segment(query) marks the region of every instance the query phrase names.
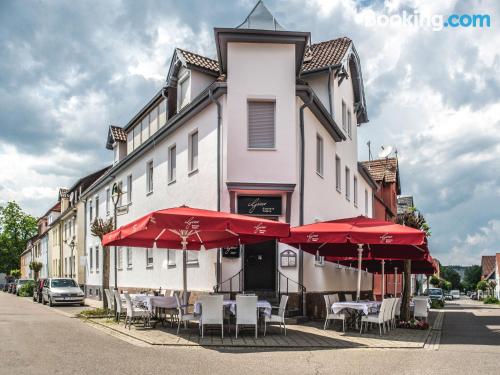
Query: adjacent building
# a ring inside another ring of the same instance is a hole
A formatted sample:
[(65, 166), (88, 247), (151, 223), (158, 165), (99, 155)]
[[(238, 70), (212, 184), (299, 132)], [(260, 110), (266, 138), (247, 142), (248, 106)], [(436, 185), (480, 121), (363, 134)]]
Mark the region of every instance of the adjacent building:
[[(289, 223), (293, 226), (319, 221), (360, 215), (373, 216), (373, 196), (378, 186), (367, 169), (357, 158), (358, 128), (368, 120), (359, 55), (351, 39), (345, 37), (312, 44), (310, 32), (285, 30), (260, 1), (242, 24), (235, 28), (214, 28), (217, 60), (178, 48), (173, 53), (164, 88), (157, 92), (125, 126), (110, 126), (106, 146), (113, 151), (113, 166), (81, 195), (85, 205), (85, 246), (88, 267), (85, 271), (86, 292), (89, 297), (102, 296), (103, 250), (99, 239), (91, 235), (90, 224), (96, 218), (108, 218), (115, 214), (111, 200), (113, 185), (120, 186), (118, 225), (127, 223), (154, 210), (181, 205), (266, 217)], [(211, 291), (217, 285), (223, 290), (253, 291), (272, 294), (288, 280), (289, 291), (297, 293), (302, 285), (307, 289), (308, 314), (317, 315), (324, 311), (322, 293), (336, 291), (356, 291), (356, 270), (326, 262), (322, 259), (275, 242), (270, 242), (228, 250), (192, 251), (188, 257), (188, 289), (195, 291)], [(122, 248), (116, 248), (117, 279), (112, 266), (109, 285), (117, 285), (119, 289), (136, 290), (153, 288), (182, 289), (182, 267), (181, 252), (171, 249)], [(372, 275), (364, 272), (362, 286), (364, 293), (372, 293)], [(110, 265), (114, 265), (114, 249), (109, 249), (111, 256)]]

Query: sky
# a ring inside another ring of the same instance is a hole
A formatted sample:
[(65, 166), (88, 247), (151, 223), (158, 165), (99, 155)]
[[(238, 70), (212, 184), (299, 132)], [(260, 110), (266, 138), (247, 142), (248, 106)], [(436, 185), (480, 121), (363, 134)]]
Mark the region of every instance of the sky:
[[(265, 4), (287, 30), (311, 31), (312, 43), (344, 36), (352, 39), (361, 61), (369, 121), (358, 129), (360, 160), (368, 159), (367, 141), (371, 142), (373, 155), (377, 154), (381, 145), (391, 145), (398, 150), (403, 195), (413, 195), (416, 205), (431, 226), (430, 252), (444, 264), (479, 264), (481, 256), (500, 252), (500, 37), (496, 30), (500, 14), (500, 3), (493, 1), (321, 1), (277, 1), (265, 0)], [(112, 155), (105, 147), (108, 126), (125, 124), (163, 86), (174, 47), (178, 47), (215, 58), (213, 27), (234, 27), (240, 24), (255, 4), (256, 0), (223, 1), (118, 1), (2, 0), (0, 6), (0, 204), (14, 199), (28, 212), (36, 216), (43, 214), (56, 200), (58, 187), (69, 187), (80, 177), (112, 162)], [(425, 16), (460, 14), (488, 14), (492, 20), (489, 28), (446, 28), (434, 31), (431, 27), (369, 22), (379, 16), (403, 15), (403, 12)]]

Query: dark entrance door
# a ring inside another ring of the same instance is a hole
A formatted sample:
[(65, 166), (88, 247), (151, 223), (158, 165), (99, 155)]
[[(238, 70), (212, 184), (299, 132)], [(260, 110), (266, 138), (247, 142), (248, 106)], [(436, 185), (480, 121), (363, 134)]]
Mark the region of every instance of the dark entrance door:
[(275, 291), (276, 273), (276, 240), (256, 244), (245, 245), (244, 252), (244, 283), (245, 291)]

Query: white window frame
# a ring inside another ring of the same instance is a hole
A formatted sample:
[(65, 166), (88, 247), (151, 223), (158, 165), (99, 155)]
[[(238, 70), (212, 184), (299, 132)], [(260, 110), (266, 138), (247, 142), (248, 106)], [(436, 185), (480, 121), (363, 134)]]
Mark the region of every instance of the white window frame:
[(95, 249), (95, 267), (96, 273), (99, 273), (100, 264), (99, 257), (99, 246), (96, 246)]
[[(168, 174), (167, 178), (168, 180), (168, 184), (172, 184), (176, 181), (177, 167), (177, 160), (176, 156), (177, 156), (176, 144), (172, 144), (168, 149)], [(172, 159), (175, 159), (175, 174), (172, 167), (172, 166)], [(172, 150), (175, 150), (174, 154), (174, 158), (172, 158)]]
[(346, 200), (350, 201), (351, 196), (350, 191), (350, 168), (346, 166), (345, 169), (345, 196)]
[(341, 159), (337, 154), (335, 157), (335, 179), (336, 189), (340, 194), (341, 192), (341, 186), (342, 182), (341, 169), (342, 171), (341, 164)]
[(186, 264), (191, 265), (195, 265), (199, 264), (199, 251), (193, 250), (188, 250), (187, 253), (187, 257)]
[(176, 267), (176, 250), (174, 249), (167, 249), (167, 266), (170, 267)]
[(91, 224), (93, 220), (93, 201), (91, 198), (89, 201), (89, 223)]
[(106, 190), (106, 215), (109, 216), (110, 214), (110, 207), (111, 195), (111, 191), (110, 187), (107, 187)]
[[(276, 142), (277, 133), (276, 124), (276, 98), (248, 98), (247, 101), (247, 149), (253, 151), (277, 151)], [(273, 147), (250, 147), (250, 126), (249, 119), (250, 121), (249, 111), (250, 103), (273, 103), (274, 105), (273, 133)]]
[[(154, 255), (153, 248), (147, 248), (145, 249), (146, 263), (146, 268), (153, 268), (154, 262)], [(150, 260), (151, 258), (151, 262)]]
[(346, 131), (347, 121), (347, 106), (344, 100), (342, 100), (342, 127), (344, 131)]
[(349, 108), (347, 111), (347, 129), (348, 135), (351, 139), (352, 137), (352, 116), (351, 111)]
[(95, 217), (98, 218), (99, 218), (99, 195), (96, 195), (95, 198)]
[(365, 189), (365, 216), (369, 217), (369, 196), (368, 191), (369, 190)]
[(127, 261), (127, 269), (132, 269), (133, 264), (132, 259), (133, 261), (133, 256), (132, 249), (131, 247), (127, 247), (127, 257), (126, 255)]
[[(188, 138), (188, 174), (192, 174), (197, 171), (198, 171), (199, 157), (199, 133), (198, 129), (196, 129), (189, 133)], [(194, 165), (194, 157), (193, 150), (194, 152), (193, 142), (193, 138), (196, 134), (196, 165)]]
[(317, 133), (316, 136), (316, 173), (321, 177), (323, 177), (324, 173), (324, 141), (322, 137)]
[(132, 204), (133, 184), (132, 174), (129, 174), (127, 177), (127, 204), (130, 205)]
[(153, 193), (154, 189), (154, 166), (153, 159), (151, 159), (147, 161), (146, 166), (146, 195), (149, 195)]
[(353, 198), (354, 206), (357, 207), (358, 207), (358, 179), (356, 175), (354, 175), (353, 180)]
[[(191, 99), (190, 96), (191, 92), (190, 88), (191, 82), (190, 83), (191, 76), (190, 71), (187, 71), (183, 76), (179, 78), (178, 82), (177, 91), (177, 110), (178, 112), (185, 106), (189, 104)], [(188, 88), (186, 96), (186, 102), (183, 106), (182, 104), (182, 91), (181, 87), (184, 82), (188, 81)]]
[(117, 248), (117, 268), (118, 270), (122, 270), (123, 268), (123, 246), (122, 248), (121, 246)]

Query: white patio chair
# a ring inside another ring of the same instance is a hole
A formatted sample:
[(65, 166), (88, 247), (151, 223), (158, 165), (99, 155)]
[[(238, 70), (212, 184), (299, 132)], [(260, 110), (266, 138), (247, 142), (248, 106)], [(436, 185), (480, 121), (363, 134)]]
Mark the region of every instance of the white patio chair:
[(224, 338), (224, 330), (223, 295), (202, 295), (199, 299), (201, 303), (202, 307), (201, 315), (200, 319), (201, 329), (201, 337), (204, 338), (204, 325), (221, 325), (221, 337)]
[(281, 298), (279, 307), (277, 315), (271, 314), (270, 316), (266, 315), (264, 315), (264, 336), (266, 335), (267, 323), (279, 323), (280, 329), (280, 333), (283, 325), (285, 335), (286, 335), (286, 331), (285, 318), (286, 308), (289, 296), (287, 295), (282, 295)]
[(324, 295), (324, 299), (326, 308), (326, 314), (324, 328), (325, 331), (327, 327), (330, 320), (341, 320), (342, 322), (342, 328), (344, 333), (345, 331), (345, 325), (346, 315), (343, 313), (333, 313), (331, 309), (333, 303), (338, 302), (338, 296), (339, 295), (336, 294), (332, 295)]
[(120, 322), (121, 315), (126, 313), (126, 309), (125, 302), (121, 300), (121, 298), (120, 294), (118, 290), (115, 290), (111, 292), (114, 293), (115, 301), (115, 316), (117, 321)]
[(178, 315), (177, 318), (178, 319), (177, 336), (179, 333), (181, 323), (184, 323), (184, 327), (186, 330), (187, 326), (187, 322), (196, 322), (198, 323), (198, 327), (200, 330), (200, 325), (199, 316), (194, 314), (195, 313), (189, 314), (186, 313), (180, 299), (179, 294), (176, 293), (175, 296), (177, 304)]
[(350, 294), (345, 294), (345, 301), (350, 302), (352, 302), (352, 295)]
[(257, 300), (258, 296), (238, 295), (236, 297), (236, 339), (238, 336), (239, 326), (244, 325), (255, 325), (255, 336), (257, 339), (258, 321)]
[(388, 305), (389, 305), (390, 301), (388, 299), (384, 299), (380, 308), (379, 312), (376, 314), (370, 314), (367, 316), (362, 316), (361, 319), (361, 323), (360, 334), (362, 334), (363, 328), (363, 323), (367, 329), (368, 324), (375, 323), (373, 324), (378, 324), (379, 328), (379, 333), (381, 337), (382, 335), (382, 328), (384, 331), (385, 334), (384, 320), (384, 315)]
[(388, 301), (387, 305), (384, 311), (384, 315), (383, 318), (384, 322), (384, 326), (386, 326), (388, 331), (391, 329), (392, 311), (396, 299), (394, 298), (389, 298)]
[(112, 313), (113, 310), (114, 312), (114, 302), (113, 304), (114, 299), (109, 289), (104, 289), (106, 299), (107, 303), (107, 309), (108, 317), (110, 317)]
[(427, 322), (428, 315), (428, 311), (427, 300), (425, 299), (414, 299), (414, 318), (424, 318)]
[(394, 329), (397, 327), (396, 316), (398, 316), (399, 318), (401, 303), (401, 298), (396, 298), (394, 303), (393, 305), (392, 314), (391, 318), (392, 326)]
[(133, 306), (131, 298), (128, 293), (124, 293), (126, 307), (127, 313), (126, 312), (125, 327), (126, 327), (128, 322), (129, 330), (130, 330), (131, 325), (134, 320), (138, 318), (144, 320), (144, 327), (149, 322), (150, 314), (149, 310), (141, 307)]
[(395, 313), (395, 318), (396, 316), (399, 320), (401, 309), (401, 303), (402, 299), (400, 298), (398, 298), (398, 300), (396, 304)]

